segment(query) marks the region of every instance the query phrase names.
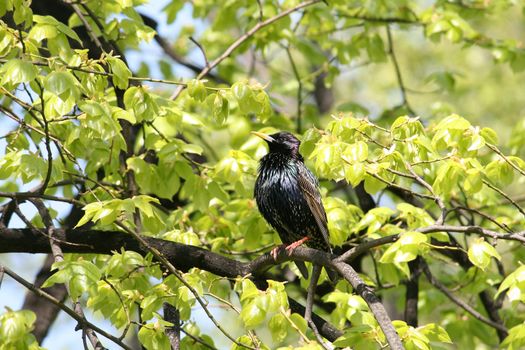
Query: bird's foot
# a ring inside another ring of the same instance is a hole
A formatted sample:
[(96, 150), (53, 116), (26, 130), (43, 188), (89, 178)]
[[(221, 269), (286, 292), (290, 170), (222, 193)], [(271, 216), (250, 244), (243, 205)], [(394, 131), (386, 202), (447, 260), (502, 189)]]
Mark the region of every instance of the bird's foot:
[(303, 237), (303, 238), (297, 241), (292, 243), (285, 247), (286, 251), (287, 251), (288, 255), (291, 255), (296, 248), (304, 243), (310, 239), (309, 237)]
[(277, 258), (277, 257), (280, 251), (281, 250), (285, 247), (284, 245), (281, 245), (277, 246), (270, 251), (270, 254), (276, 262)]

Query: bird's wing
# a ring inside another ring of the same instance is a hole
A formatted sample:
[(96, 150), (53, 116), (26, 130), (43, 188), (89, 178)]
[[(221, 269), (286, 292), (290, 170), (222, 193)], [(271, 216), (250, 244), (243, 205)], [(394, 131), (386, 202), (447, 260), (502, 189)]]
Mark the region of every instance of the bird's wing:
[(299, 180), (298, 182), (305, 199), (312, 213), (326, 243), (330, 247), (327, 224), (327, 216), (321, 200), (321, 196), (318, 187), (317, 179), (315, 177), (305, 166), (299, 166)]

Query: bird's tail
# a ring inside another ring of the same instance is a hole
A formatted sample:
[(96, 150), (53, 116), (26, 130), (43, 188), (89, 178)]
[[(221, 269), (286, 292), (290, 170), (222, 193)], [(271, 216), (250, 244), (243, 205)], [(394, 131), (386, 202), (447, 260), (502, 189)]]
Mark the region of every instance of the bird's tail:
[(333, 284), (336, 284), (339, 279), (339, 275), (335, 270), (326, 268), (327, 269), (325, 269), (329, 278)]
[(308, 279), (309, 274), (308, 271), (308, 270), (304, 262), (302, 261), (295, 261), (295, 263), (300, 272), (304, 279)]
[[(295, 261), (295, 263), (297, 267), (304, 279), (308, 279), (309, 275), (308, 269), (303, 261)], [(330, 280), (334, 285), (339, 280), (339, 276), (338, 274), (335, 270), (331, 269), (325, 269)]]

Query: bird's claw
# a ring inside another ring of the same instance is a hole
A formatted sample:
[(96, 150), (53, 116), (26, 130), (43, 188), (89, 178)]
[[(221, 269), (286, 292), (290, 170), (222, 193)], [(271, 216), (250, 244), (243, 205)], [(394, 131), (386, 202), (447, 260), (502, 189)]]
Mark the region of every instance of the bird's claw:
[(277, 259), (277, 255), (278, 257), (279, 252), (283, 247), (283, 245), (280, 245), (274, 248), (270, 251), (270, 254), (276, 262)]
[(301, 245), (308, 240), (309, 240), (309, 237), (304, 237), (304, 238), (292, 243), (285, 247), (286, 250), (289, 256), (291, 256), (293, 252), (297, 247)]

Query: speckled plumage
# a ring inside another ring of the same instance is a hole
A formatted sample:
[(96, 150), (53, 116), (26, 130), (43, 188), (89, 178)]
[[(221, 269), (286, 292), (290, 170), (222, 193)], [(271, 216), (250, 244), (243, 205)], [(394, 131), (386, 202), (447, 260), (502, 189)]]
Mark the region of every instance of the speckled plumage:
[[(305, 237), (309, 237), (305, 244), (310, 247), (331, 252), (329, 243), (326, 213), (322, 204), (318, 181), (309, 169), (305, 166), (303, 157), (299, 153), (300, 141), (291, 134), (286, 132), (280, 132), (269, 136), (267, 140), (269, 147), (269, 152), (260, 161), (259, 174), (255, 184), (255, 198), (260, 212), (267, 221), (278, 233), (283, 243), (288, 245)], [(303, 269), (299, 266), (304, 275)]]

